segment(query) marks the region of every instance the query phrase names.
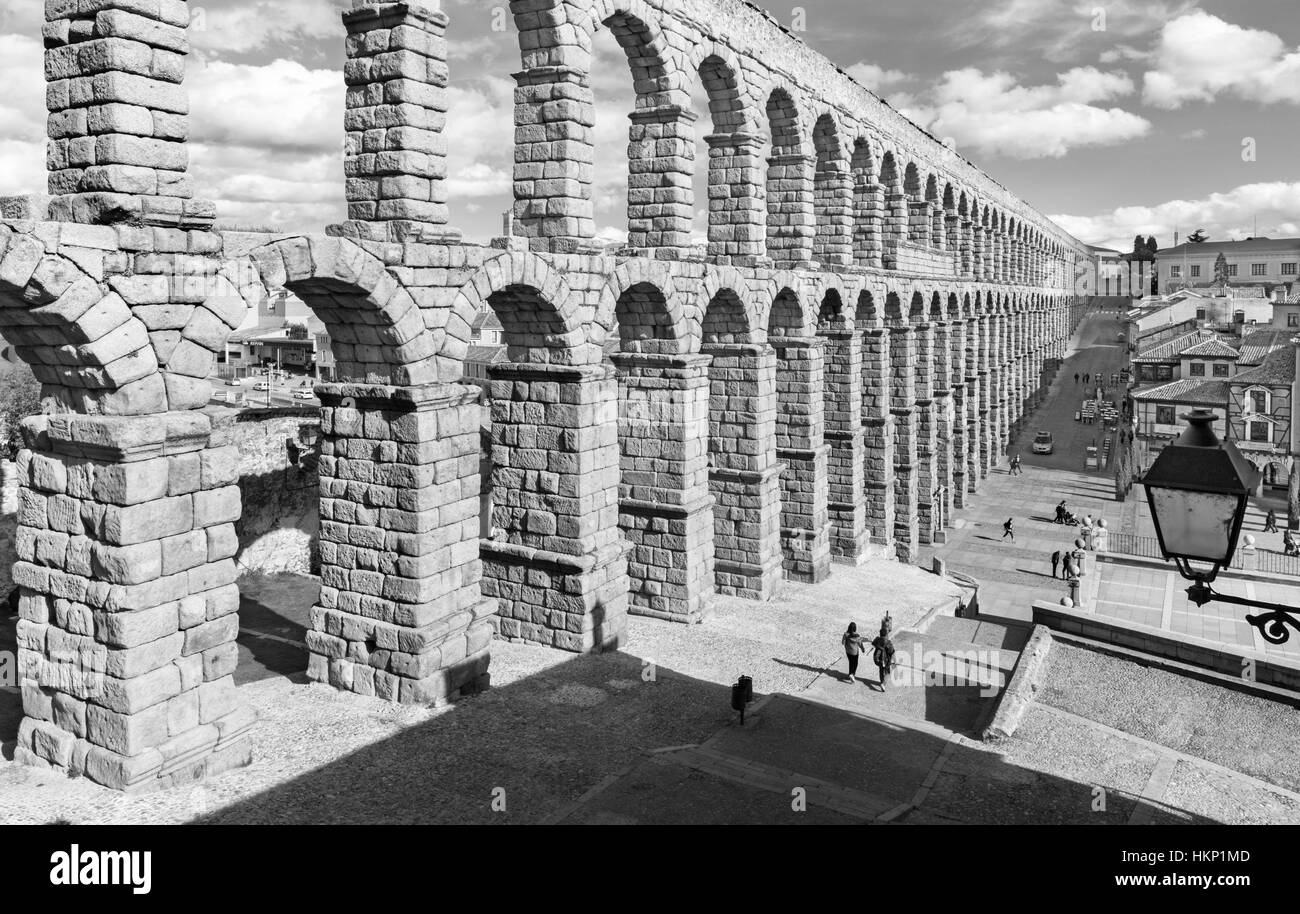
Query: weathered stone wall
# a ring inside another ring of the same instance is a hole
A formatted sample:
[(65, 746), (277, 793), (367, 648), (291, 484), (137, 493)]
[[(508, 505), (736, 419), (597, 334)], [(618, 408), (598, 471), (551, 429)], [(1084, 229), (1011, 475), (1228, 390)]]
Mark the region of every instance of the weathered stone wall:
[[(239, 567), (293, 565), (310, 539), (310, 466), (286, 466), (290, 437), (307, 444), (306, 416), (245, 423), (208, 408), (210, 372), (232, 329), (275, 288), (294, 291), (329, 328), (338, 383), (323, 385), (318, 470), (321, 589), (308, 636), (311, 678), (396, 701), (442, 702), (486, 685), (492, 633), (579, 651), (618, 646), (628, 611), (699, 622), (712, 591), (768, 599), (783, 572), (810, 581), (879, 547), (910, 560), (948, 521), (950, 322), (967, 324), (968, 490), (996, 464), (1027, 405), (1032, 365), (1060, 356), (1082, 312), (1072, 276), (1086, 248), (741, 0), (543, 0), (514, 4), (522, 58), (516, 89), (515, 235), (469, 245), (445, 222), (446, 16), (431, 3), (355, 3), (347, 14), (346, 222), (319, 235), (280, 237), (252, 249), (211, 229), (216, 208), (193, 197), (186, 148), (186, 5), (179, 0), (50, 0), (44, 34), (50, 116), (49, 207), (26, 222), (0, 221), (0, 330), (41, 381), (48, 416), (34, 419), (21, 458), (15, 581), (21, 590), (20, 660), (25, 714), (18, 755), (128, 790), (200, 775), (246, 760), (249, 719), (231, 686)], [(630, 253), (612, 257), (593, 241), (591, 33), (604, 22), (627, 50), (637, 99), (628, 139)], [(480, 390), (460, 385), (473, 320), (487, 306), (502, 322), (509, 361), (492, 368), (492, 536), (480, 540)], [(691, 87), (698, 79), (710, 95), (708, 255), (686, 248), (694, 206)], [(1023, 332), (1030, 312), (1050, 320), (1050, 333)], [(642, 402), (655, 424), (631, 423)]]

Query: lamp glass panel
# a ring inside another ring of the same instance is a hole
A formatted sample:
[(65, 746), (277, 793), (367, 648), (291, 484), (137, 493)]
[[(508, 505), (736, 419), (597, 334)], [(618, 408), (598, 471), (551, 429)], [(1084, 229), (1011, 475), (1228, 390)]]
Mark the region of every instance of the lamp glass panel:
[(1239, 497), (1232, 494), (1208, 493), (1153, 487), (1151, 491), (1152, 505), (1166, 550), (1172, 555), (1226, 563), (1230, 546), (1230, 538)]

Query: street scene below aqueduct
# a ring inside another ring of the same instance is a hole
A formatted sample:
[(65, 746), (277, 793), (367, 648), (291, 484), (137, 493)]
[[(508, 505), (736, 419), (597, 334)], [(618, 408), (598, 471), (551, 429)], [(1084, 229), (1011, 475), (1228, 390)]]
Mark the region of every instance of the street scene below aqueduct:
[[(48, 0), (38, 23), (47, 114), (45, 192), (0, 198), (0, 357), (18, 395), (7, 409), (0, 551), (10, 609), (0, 621), (0, 820), (18, 822), (784, 823), (1011, 823), (1296, 822), (1300, 801), (1295, 755), (1296, 650), (1219, 605), (1183, 600), (1132, 482), (1160, 451), (1143, 433), (1137, 372), (1159, 312), (1191, 310), (1220, 360), (1284, 359), (1289, 341), (1254, 347), (1186, 299), (1151, 301), (1152, 282), (1111, 295), (1110, 251), (1080, 238), (876, 94), (772, 14), (737, 0), (527, 0), (500, 10), (512, 46), (509, 208), (497, 233), (468, 232), (452, 215), (458, 109), (451, 79), (457, 4), (358, 1), (338, 11), (342, 219), (286, 231), (226, 224), (189, 158), (203, 148), (186, 76), (202, 26), (186, 0)], [(627, 85), (626, 143), (618, 145), (626, 231), (609, 243), (597, 169), (597, 90), (611, 69), (595, 46), (608, 37)], [(1290, 547), (1270, 528), (1224, 574), (1223, 594), (1290, 599)], [(1277, 493), (1252, 492), (1250, 523), (1273, 516)], [(1060, 498), (1086, 521), (1054, 524)]]

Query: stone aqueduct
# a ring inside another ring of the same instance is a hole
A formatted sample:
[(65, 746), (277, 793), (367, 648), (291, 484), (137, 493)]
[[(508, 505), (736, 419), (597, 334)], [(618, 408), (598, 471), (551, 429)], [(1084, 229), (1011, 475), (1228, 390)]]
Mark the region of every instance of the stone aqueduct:
[[(230, 331), (277, 286), (297, 292), (330, 329), (339, 381), (321, 385), (321, 590), (307, 637), (311, 678), (397, 702), (439, 701), (484, 686), (493, 634), (582, 651), (619, 645), (628, 611), (691, 623), (704, 618), (715, 593), (766, 599), (781, 576), (809, 582), (876, 552), (910, 560), (973, 494), (1038, 394), (1046, 360), (1061, 356), (1082, 304), (1072, 285), (1084, 246), (848, 78), (755, 8), (735, 0), (514, 0), (522, 58), (516, 86), (515, 231), (488, 246), (464, 243), (446, 221), (446, 15), (423, 3), (358, 4), (346, 14), (346, 222), (325, 233), (277, 240), (236, 261), (224, 257), (213, 206), (194, 197), (187, 172), (184, 67), (189, 10), (184, 0), (47, 0), (50, 207), (41, 220), (0, 223), (0, 329), (43, 382), (47, 413), (26, 422), (15, 583), (20, 586), (19, 662), (24, 712), (17, 755), (127, 790), (175, 783), (246, 761), (253, 720), (236, 691), (238, 454), (210, 423), (208, 377)], [(626, 50), (636, 91), (629, 146), (629, 247), (614, 257), (593, 244), (591, 38), (603, 22)], [(509, 360), (491, 373), (493, 538), (479, 540), (480, 390), (460, 384), (473, 317), (486, 302), (504, 324)], [(689, 249), (694, 145), (689, 93), (698, 78), (710, 96), (708, 255)]]

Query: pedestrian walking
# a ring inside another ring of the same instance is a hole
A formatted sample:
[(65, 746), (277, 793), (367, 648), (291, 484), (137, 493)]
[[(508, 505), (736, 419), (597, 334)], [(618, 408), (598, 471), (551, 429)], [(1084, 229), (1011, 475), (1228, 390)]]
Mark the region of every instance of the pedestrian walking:
[(1052, 552), (1051, 557), (1052, 575), (1054, 579), (1057, 578), (1058, 567), (1061, 560), (1061, 550)]
[(1268, 532), (1277, 533), (1277, 521), (1275, 511), (1271, 509), (1267, 512), (1264, 525), (1264, 532)]
[(1021, 459), (1019, 454), (1017, 454), (1012, 456), (1010, 463), (1010, 475), (1021, 475)]
[(889, 634), (889, 630), (883, 622), (880, 633), (872, 642), (873, 649), (873, 661), (879, 672), (881, 691), (885, 690), (888, 676), (893, 667), (895, 649)]
[(848, 682), (852, 683), (854, 681), (861, 653), (865, 645), (864, 639), (857, 632), (856, 623), (850, 622), (846, 631), (842, 637), (842, 642), (848, 662)]
[(1009, 536), (1010, 536), (1014, 544), (1015, 538), (1013, 528), (1013, 518), (1009, 517), (1003, 526), (1004, 532), (1002, 538), (1004, 539)]

